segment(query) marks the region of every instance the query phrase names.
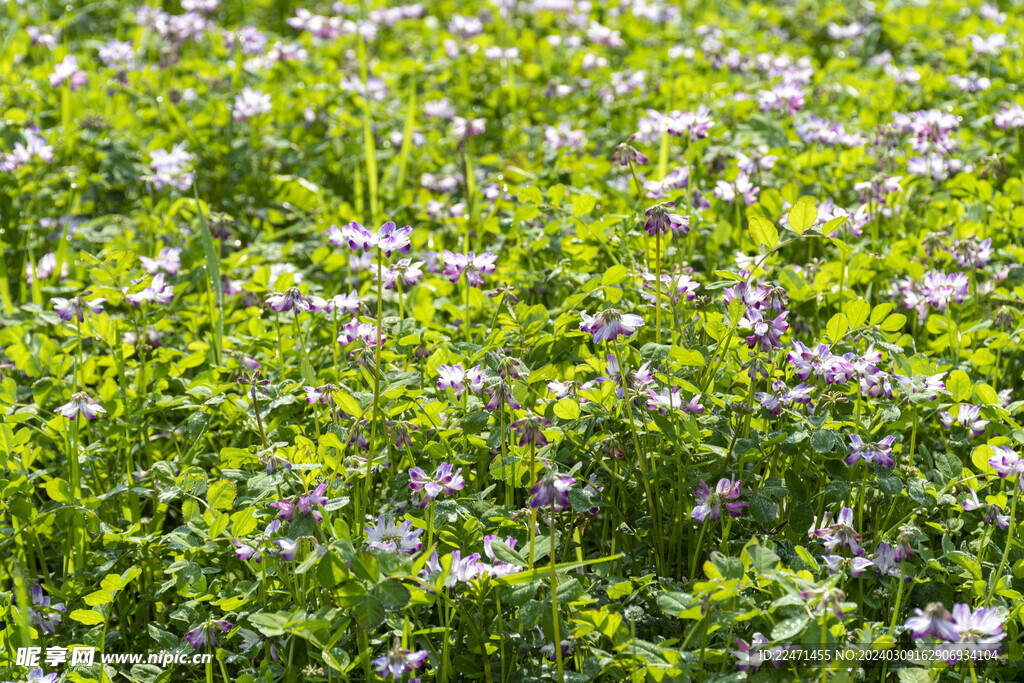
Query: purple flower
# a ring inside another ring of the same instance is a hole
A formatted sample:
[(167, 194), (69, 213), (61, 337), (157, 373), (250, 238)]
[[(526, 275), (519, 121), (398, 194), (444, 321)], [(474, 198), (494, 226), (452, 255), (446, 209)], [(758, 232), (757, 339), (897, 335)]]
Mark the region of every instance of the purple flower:
[(299, 312), (309, 311), (311, 307), (311, 302), (297, 287), (291, 287), (284, 293), (276, 293), (266, 296), (265, 304), (275, 311), (280, 312), (292, 311)]
[(648, 157), (630, 145), (627, 141), (617, 145), (610, 159), (611, 163), (624, 167), (632, 164), (645, 164), (649, 163)]
[(878, 544), (871, 558), (871, 563), (875, 568), (878, 576), (899, 576), (900, 572), (896, 558), (894, 549), (887, 543), (883, 542)]
[(379, 229), (376, 236), (376, 241), (377, 245), (388, 259), (394, 253), (408, 253), (411, 247), (411, 243), (410, 236), (412, 231), (412, 227), (408, 225), (398, 229), (393, 221), (386, 221)]
[(395, 520), (381, 515), (375, 527), (367, 527), (366, 532), (367, 547), (378, 550), (394, 553), (411, 554), (417, 551), (423, 546), (419, 537), (424, 533), (424, 529), (412, 530), (412, 522), (408, 520), (403, 521), (400, 525), (396, 525)]
[(246, 86), (239, 95), (236, 95), (232, 109), (234, 121), (244, 121), (259, 115), (271, 113), (271, 97), (259, 90), (255, 90)]
[(956, 642), (959, 638), (959, 633), (952, 620), (952, 616), (946, 609), (942, 603), (931, 603), (923, 610), (915, 608), (915, 616), (908, 618), (905, 623), (905, 627), (911, 630), (914, 639), (918, 639), (932, 636), (941, 640)]
[[(737, 501), (740, 494), (741, 480), (734, 481), (728, 478), (721, 478), (713, 492), (703, 480), (694, 490), (694, 494), (698, 502), (694, 507), (691, 513), (692, 518), (703, 523), (710, 517), (712, 522), (718, 522), (721, 517), (721, 509), (723, 501)], [(734, 518), (741, 515), (743, 508), (748, 506), (748, 502), (725, 502), (727, 512)]]
[(473, 287), (480, 287), (485, 283), (482, 274), (492, 274), (496, 268), (497, 254), (488, 252), (478, 255), (473, 252), (458, 254), (445, 249), (443, 253), (445, 266), (444, 274), (448, 276), (452, 283), (457, 283), (463, 274), (465, 274), (466, 282)]
[(248, 560), (252, 559), (258, 563), (262, 561), (262, 553), (259, 552), (257, 548), (252, 545), (235, 540), (233, 542), (237, 549), (235, 552), (236, 557), (242, 560)]
[(835, 522), (827, 526), (829, 516), (827, 512), (824, 520), (825, 526), (811, 531), (811, 535), (822, 539), (827, 553), (833, 553), (839, 547), (848, 547), (853, 554), (859, 556), (866, 553), (859, 543), (861, 537), (853, 527), (853, 512), (851, 508), (843, 507)]
[(543, 432), (543, 427), (550, 426), (551, 421), (543, 417), (530, 415), (514, 421), (510, 426), (514, 430), (520, 435), (519, 445), (522, 447), (531, 444), (541, 446), (549, 443)]
[(673, 213), (668, 210), (675, 207), (674, 201), (653, 205), (645, 211), (645, 221), (644, 228), (649, 235), (664, 234), (671, 231), (675, 235), (689, 233), (689, 219), (679, 214)]
[(849, 570), (850, 574), (853, 578), (859, 578), (866, 570), (874, 565), (873, 561), (864, 557), (845, 558), (837, 555), (830, 554), (825, 557), (824, 561), (831, 575), (838, 573), (845, 568)]
[(620, 336), (630, 337), (639, 327), (644, 326), (644, 320), (637, 314), (625, 314), (617, 309), (611, 308), (606, 310), (598, 312), (595, 316), (591, 316), (585, 311), (581, 312), (582, 321), (579, 326), (580, 331), (591, 333), (595, 342), (608, 341), (614, 341)]
[[(106, 302), (106, 298), (98, 298), (91, 301), (87, 301), (81, 297), (75, 296), (71, 300), (58, 297), (54, 297), (51, 301), (54, 305), (54, 309), (59, 315), (62, 321), (69, 321), (76, 317), (80, 323), (84, 320), (85, 309), (94, 314), (98, 314), (104, 311), (102, 304)], [(82, 296), (89, 294), (89, 292), (85, 292)]]
[(311, 513), (316, 521), (322, 521), (322, 516), (318, 508), (326, 503), (328, 499), (324, 496), (328, 483), (322, 483), (309, 494), (299, 497), (297, 501), (289, 499), (277, 501), (270, 503), (270, 507), (280, 510), (277, 518), (291, 522), (300, 511), (307, 518)]
[(980, 414), (981, 406), (969, 405), (964, 404), (960, 406), (957, 419), (961, 425), (968, 430), (968, 438), (970, 439), (984, 434), (985, 428), (991, 421), (980, 419)]
[(745, 338), (750, 349), (757, 347), (759, 351), (769, 351), (782, 346), (780, 341), (783, 334), (789, 329), (790, 325), (786, 321), (789, 311), (785, 311), (772, 320), (765, 320), (761, 312), (748, 310), (744, 318), (738, 322), (737, 328), (749, 330), (751, 334)]
[(521, 406), (515, 397), (509, 384), (504, 381), (498, 381), (488, 386), (486, 391), (490, 398), (485, 407), (489, 412), (507, 406), (514, 410), (519, 410)]
[(1000, 506), (993, 504), (983, 504), (979, 502), (975, 491), (971, 488), (970, 493), (970, 498), (962, 502), (963, 509), (966, 511), (972, 511), (984, 508), (985, 512), (982, 522), (985, 525), (995, 523), (1001, 530), (1009, 530), (1010, 515), (1002, 514), (1003, 510)]
[(892, 446), (895, 441), (895, 435), (890, 435), (877, 442), (865, 443), (857, 434), (850, 435), (851, 453), (845, 460), (847, 464), (852, 466), (862, 459), (870, 466), (876, 464), (882, 467), (891, 467), (895, 464), (892, 458)]
[(273, 540), (273, 544), (279, 549), (278, 554), (285, 562), (291, 562), (295, 560), (298, 548), (298, 541), (286, 538)]
[(41, 585), (35, 583), (30, 590), (32, 605), (28, 610), (29, 622), (43, 633), (54, 633), (56, 628), (62, 621), (62, 613), (66, 611), (64, 603), (51, 604), (51, 598), (44, 591)]
[(409, 472), (410, 480), (409, 488), (414, 491), (423, 491), (423, 496), (419, 507), (422, 509), (442, 494), (451, 496), (464, 488), (465, 482), (461, 474), (462, 468), (453, 471), (453, 465), (443, 461), (438, 467), (433, 477), (427, 475), (425, 471), (418, 467), (411, 468)]
[(989, 459), (989, 464), (998, 474), (1002, 478), (1017, 476), (1020, 490), (1024, 492), (1024, 470), (1024, 461), (1012, 450), (1008, 447), (1004, 446), (996, 446), (992, 449), (997, 454)]
[(91, 398), (84, 392), (74, 393), (69, 402), (58, 407), (57, 412), (66, 418), (71, 420), (75, 420), (79, 414), (90, 420), (95, 419), (99, 413), (106, 413), (105, 409), (97, 402)]
[(649, 389), (648, 394), (649, 398), (646, 405), (649, 410), (658, 410), (660, 414), (665, 415), (670, 410), (680, 410), (697, 415), (702, 415), (706, 408), (700, 403), (701, 396), (700, 392), (687, 401), (683, 400), (677, 387), (672, 387), (671, 390), (663, 389), (659, 392)]
[(73, 91), (85, 84), (86, 80), (86, 72), (79, 69), (77, 60), (74, 55), (67, 55), (62, 61), (55, 66), (53, 73), (50, 74), (49, 78), (52, 88), (58, 88), (66, 82), (69, 82), (69, 89)]
[(375, 667), (377, 674), (383, 678), (390, 677), (397, 681), (401, 681), (406, 672), (411, 672), (424, 665), (429, 653), (425, 650), (413, 652), (399, 647), (398, 639), (387, 655), (371, 660), (371, 664)]
[[(399, 280), (406, 286), (411, 286), (417, 283), (423, 276), (422, 266), (425, 264), (421, 261), (413, 262), (407, 258), (398, 261), (393, 268), (389, 267), (384, 267), (382, 271), (382, 278), (385, 289), (390, 290), (394, 289)], [(376, 280), (377, 275), (375, 271), (372, 274), (374, 280)]]
[(209, 642), (210, 647), (217, 647), (216, 631), (226, 632), (231, 630), (233, 626), (230, 622), (223, 620), (208, 620), (187, 633), (185, 639), (195, 650), (199, 650), (203, 645)]
[(180, 254), (182, 250), (180, 247), (165, 247), (160, 250), (159, 255), (155, 258), (140, 256), (140, 260), (144, 270), (150, 275), (154, 275), (161, 271), (174, 276), (181, 268)]
[(471, 393), (478, 394), (482, 390), (484, 378), (482, 367), (478, 365), (466, 371), (461, 364), (449, 365), (441, 364), (439, 368), (438, 388), (443, 389), (454, 389), (457, 397), (461, 397), (462, 393), (468, 388)]
[(329, 383), (318, 387), (310, 386), (303, 386), (306, 393), (306, 401), (309, 403), (333, 404), (332, 393), (338, 389), (335, 385)]
[(532, 497), (530, 503), (531, 508), (545, 508), (554, 504), (557, 511), (569, 508), (568, 492), (576, 481), (574, 477), (564, 474), (549, 472), (546, 476), (540, 479), (530, 490)]
[(998, 643), (1007, 636), (1003, 631), (1003, 620), (999, 618), (997, 608), (980, 607), (972, 612), (968, 604), (960, 603), (955, 605), (952, 610), (953, 627), (959, 633), (956, 641), (960, 643), (984, 646), (987, 651), (998, 650)]

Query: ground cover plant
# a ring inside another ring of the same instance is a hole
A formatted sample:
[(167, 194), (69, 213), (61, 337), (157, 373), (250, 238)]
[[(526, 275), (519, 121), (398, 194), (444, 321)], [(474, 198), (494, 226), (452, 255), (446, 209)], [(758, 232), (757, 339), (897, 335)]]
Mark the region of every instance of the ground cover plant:
[[(799, 680), (846, 681), (1020, 681), (1024, 555), (1020, 541), (1024, 435), (1021, 427), (1024, 183), (1021, 6), (1007, 2), (709, 2), (542, 0), (391, 5), (183, 0), (149, 5), (7, 1), (0, 17), (0, 405), (0, 644), (0, 681), (578, 681)], [(172, 665), (109, 656), (157, 652), (173, 658)]]

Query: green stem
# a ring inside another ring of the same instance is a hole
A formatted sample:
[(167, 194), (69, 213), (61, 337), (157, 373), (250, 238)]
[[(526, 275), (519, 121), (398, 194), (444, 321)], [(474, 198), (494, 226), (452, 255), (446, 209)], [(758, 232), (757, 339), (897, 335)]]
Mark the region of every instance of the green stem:
[(558, 674), (558, 679), (560, 683), (564, 682), (564, 666), (561, 647), (560, 626), (557, 598), (557, 582), (555, 548), (555, 527), (556, 509), (554, 497), (551, 504), (549, 525), (550, 535), (550, 549), (549, 553), (553, 627), (554, 643)]

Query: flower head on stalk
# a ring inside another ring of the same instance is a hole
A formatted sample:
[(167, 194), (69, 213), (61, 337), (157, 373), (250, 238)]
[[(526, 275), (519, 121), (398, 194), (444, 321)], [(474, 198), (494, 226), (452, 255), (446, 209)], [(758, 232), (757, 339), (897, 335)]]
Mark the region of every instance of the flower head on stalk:
[(530, 490), (532, 497), (530, 503), (531, 508), (546, 508), (554, 504), (556, 510), (563, 510), (570, 507), (568, 494), (576, 479), (569, 475), (553, 472), (549, 472), (534, 485)]
[(309, 311), (311, 307), (311, 301), (296, 287), (292, 287), (283, 293), (274, 293), (267, 296), (265, 302), (268, 307), (277, 312), (284, 312), (291, 311), (300, 312)]
[(723, 501), (727, 511), (732, 517), (739, 517), (742, 513), (743, 508), (748, 506), (747, 502), (724, 502), (727, 501), (737, 501), (740, 495), (741, 481), (722, 478), (713, 492), (703, 480), (694, 490), (694, 494), (698, 501), (691, 513), (691, 517), (700, 522), (704, 522), (710, 517), (712, 522), (718, 522), (721, 517)]
[(413, 652), (399, 647), (400, 641), (396, 637), (394, 645), (390, 650), (387, 655), (371, 660), (377, 674), (383, 678), (391, 678), (396, 681), (401, 681), (406, 673), (414, 673), (417, 668), (422, 667), (428, 656), (428, 651), (422, 650)]
[(411, 468), (409, 472), (410, 480), (409, 488), (413, 491), (418, 492), (422, 491), (423, 496), (419, 506), (423, 510), (431, 502), (441, 495), (451, 496), (465, 487), (465, 481), (461, 475), (462, 467), (453, 470), (453, 465), (442, 461), (433, 476), (428, 475), (424, 470), (418, 467)]
[(149, 285), (137, 293), (133, 293), (125, 294), (125, 299), (132, 305), (137, 307), (146, 302), (158, 305), (166, 305), (172, 301), (174, 295), (172, 286), (165, 283), (165, 274), (161, 272), (152, 277)]
[(419, 427), (413, 423), (402, 420), (396, 420), (394, 421), (389, 421), (387, 425), (387, 433), (391, 438), (396, 448), (406, 447), (411, 449), (412, 445), (412, 439), (411, 434), (419, 431)]
[(490, 399), (485, 407), (489, 412), (507, 406), (514, 410), (518, 410), (522, 407), (516, 399), (508, 382), (504, 381), (498, 381), (486, 388), (486, 392), (490, 395)]
[(637, 314), (626, 314), (613, 307), (599, 312), (593, 316), (589, 315), (585, 310), (580, 313), (583, 320), (579, 326), (580, 331), (592, 333), (594, 342), (598, 343), (602, 341), (614, 341), (620, 336), (630, 337), (640, 327), (644, 325), (644, 320)]
[[(827, 553), (834, 553), (838, 547), (848, 547), (853, 554), (859, 556), (866, 553), (859, 543), (861, 536), (853, 527), (853, 510), (844, 506), (834, 523), (811, 531), (811, 535), (822, 539)], [(824, 524), (828, 522), (829, 514), (825, 514)]]
[(490, 252), (486, 252), (478, 255), (474, 252), (469, 252), (465, 254), (457, 254), (445, 249), (444, 253), (445, 273), (452, 283), (457, 283), (464, 274), (468, 285), (475, 287), (481, 287), (484, 283), (483, 274), (491, 274), (495, 272), (498, 255)]
[(665, 202), (649, 207), (645, 212), (645, 221), (644, 228), (649, 235), (664, 234), (668, 232), (675, 234), (686, 234), (690, 228), (688, 218), (668, 210), (675, 207), (675, 202)]
[(626, 388), (633, 394), (638, 394), (651, 390), (648, 388), (655, 383), (653, 375), (649, 368), (650, 361), (645, 362), (634, 370), (626, 372), (623, 377), (617, 357), (610, 353), (606, 356), (608, 360), (605, 369), (607, 376), (602, 376), (595, 379), (599, 383), (610, 381), (614, 382), (616, 386), (616, 396), (620, 399), (624, 397)]
[(94, 314), (102, 313), (104, 309), (102, 305), (106, 302), (106, 298), (99, 298), (88, 301), (83, 298), (91, 292), (86, 292), (81, 295), (68, 299), (59, 297), (55, 297), (50, 301), (54, 304), (54, 309), (58, 314), (62, 321), (69, 321), (76, 317), (79, 322), (83, 322), (86, 309)]
[[(389, 267), (384, 268), (382, 274), (385, 289), (390, 290), (394, 289), (399, 280), (404, 285), (408, 287), (416, 284), (423, 276), (422, 266), (425, 264), (421, 261), (413, 262), (411, 259), (405, 258), (399, 260), (393, 268)], [(372, 274), (375, 281), (377, 276), (375, 271)]]
[(35, 583), (30, 590), (30, 597), (33, 605), (28, 609), (29, 620), (35, 628), (45, 634), (54, 633), (56, 628), (63, 620), (62, 613), (66, 611), (64, 603), (51, 604), (51, 598), (44, 591), (41, 585)]
[(295, 560), (298, 549), (298, 541), (287, 538), (281, 538), (273, 541), (273, 545), (277, 548), (276, 552), (279, 557), (286, 562), (291, 562)]
[(641, 152), (629, 144), (632, 138), (617, 145), (610, 159), (612, 163), (624, 167), (634, 164), (645, 164), (649, 163), (649, 158)]
[(957, 642), (976, 646), (989, 651), (998, 650), (998, 643), (1004, 639), (1006, 634), (1003, 630), (1004, 619), (1000, 618), (996, 608), (980, 607), (972, 612), (969, 605), (962, 603), (957, 603), (952, 610), (953, 626), (958, 633)]
[(313, 516), (316, 521), (322, 521), (322, 515), (318, 508), (326, 503), (328, 499), (324, 496), (328, 483), (322, 483), (309, 494), (298, 497), (297, 501), (289, 499), (272, 502), (269, 506), (279, 510), (278, 518), (287, 521), (292, 521), (300, 511), (304, 517)]
[(347, 245), (351, 250), (367, 252), (378, 246), (389, 260), (393, 253), (408, 253), (411, 247), (410, 237), (412, 230), (412, 226), (397, 227), (393, 221), (386, 221), (375, 234), (357, 222), (353, 221), (342, 228), (332, 225), (327, 232), (328, 240), (333, 246), (340, 247)]
[(511, 423), (510, 427), (520, 435), (519, 446), (524, 447), (528, 445), (535, 445), (540, 446), (547, 445), (548, 441), (543, 432), (544, 427), (550, 426), (551, 422), (546, 418), (539, 416), (530, 415), (519, 419)]
[(942, 603), (934, 602), (927, 605), (925, 609), (915, 609), (915, 615), (907, 619), (904, 625), (911, 630), (914, 640), (932, 636), (941, 640), (952, 642), (959, 640), (959, 633), (954, 624), (951, 615)]
[(70, 420), (75, 420), (79, 414), (90, 420), (95, 419), (99, 413), (105, 413), (106, 411), (99, 403), (90, 397), (84, 391), (73, 394), (69, 402), (58, 407), (57, 412), (61, 415)]
[(408, 225), (398, 229), (393, 221), (386, 221), (378, 231), (376, 237), (377, 245), (389, 260), (393, 253), (408, 253), (411, 247), (411, 243), (410, 236), (412, 231), (412, 227)]
[(333, 393), (339, 389), (334, 385), (330, 383), (320, 386), (303, 386), (306, 396), (306, 401), (309, 403), (333, 404)]
[(231, 623), (225, 620), (208, 620), (191, 630), (187, 633), (185, 639), (195, 650), (199, 650), (208, 642), (211, 647), (216, 648), (218, 643), (216, 636), (216, 631), (225, 632), (229, 631), (234, 627)]
[(850, 435), (851, 453), (845, 460), (847, 464), (852, 466), (862, 459), (870, 466), (876, 464), (882, 467), (891, 467), (895, 464), (892, 458), (892, 446), (895, 441), (895, 435), (890, 435), (877, 442), (865, 443), (859, 435)]
[(994, 523), (1002, 530), (1008, 530), (1010, 520), (1009, 515), (1003, 514), (1003, 508), (994, 504), (984, 504), (980, 502), (975, 491), (970, 488), (970, 498), (962, 501), (962, 506), (965, 511), (972, 511), (984, 508), (985, 512), (982, 522), (983, 525), (988, 525)]
[(762, 311), (748, 310), (745, 315), (737, 324), (738, 328), (751, 331), (746, 338), (747, 346), (752, 349), (756, 347), (761, 351), (770, 351), (782, 346), (780, 341), (783, 334), (789, 329), (790, 325), (786, 320), (789, 311), (785, 311), (773, 319), (765, 319)]
[(1011, 448), (1004, 446), (993, 446), (993, 451), (997, 454), (989, 459), (989, 464), (997, 473), (1002, 478), (1017, 476), (1019, 489), (1024, 492), (1024, 462)]
[(483, 387), (484, 379), (482, 366), (478, 365), (466, 370), (461, 364), (449, 365), (441, 364), (438, 369), (439, 373), (438, 388), (443, 389), (454, 389), (458, 398), (468, 389), (472, 394), (479, 394)]
[(424, 529), (412, 530), (412, 522), (408, 520), (403, 521), (399, 526), (394, 519), (380, 515), (376, 526), (366, 528), (366, 541), (369, 548), (393, 553), (410, 554), (414, 553), (422, 547), (422, 543), (419, 538), (423, 534)]

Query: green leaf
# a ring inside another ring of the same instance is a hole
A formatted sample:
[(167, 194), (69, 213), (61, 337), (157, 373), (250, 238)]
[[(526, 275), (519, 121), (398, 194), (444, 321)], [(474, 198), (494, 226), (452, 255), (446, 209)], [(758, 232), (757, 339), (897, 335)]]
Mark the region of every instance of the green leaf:
[(850, 324), (846, 315), (842, 313), (838, 313), (831, 317), (826, 327), (826, 334), (833, 343), (838, 341), (850, 330)]
[(618, 284), (628, 276), (628, 271), (626, 267), (620, 264), (616, 264), (605, 271), (601, 278), (601, 282), (602, 286), (610, 286)]
[(801, 199), (795, 203), (788, 214), (790, 228), (799, 235), (803, 235), (814, 223), (817, 219), (818, 213), (813, 200), (807, 199)]
[(967, 373), (960, 369), (956, 369), (951, 372), (946, 382), (946, 388), (951, 394), (952, 401), (958, 402), (965, 401), (971, 397), (973, 388), (971, 381)]
[(574, 216), (581, 217), (593, 210), (596, 205), (597, 200), (594, 196), (587, 194), (581, 194), (573, 197), (572, 202), (572, 212)]
[(969, 572), (972, 577), (976, 580), (982, 580), (982, 569), (980, 564), (977, 559), (961, 551), (952, 551), (945, 553), (945, 557), (957, 565)]
[(389, 579), (377, 585), (374, 589), (372, 595), (377, 598), (385, 609), (398, 609), (403, 607), (408, 604), (411, 598), (410, 591), (398, 579)]
[(779, 561), (778, 555), (774, 552), (760, 545), (752, 545), (746, 548), (742, 551), (748, 555), (751, 565), (758, 574), (764, 575), (774, 570)]
[(778, 243), (779, 239), (777, 228), (771, 221), (764, 217), (755, 215), (750, 217), (748, 224), (749, 231), (756, 244), (766, 246), (770, 249), (774, 248)]
[(93, 592), (84, 597), (84, 602), (89, 606), (93, 607), (109, 603), (113, 601), (113, 596), (110, 591), (101, 589)]
[(45, 483), (45, 489), (49, 497), (56, 502), (63, 503), (67, 503), (72, 501), (69, 485), (64, 479), (53, 479)]
[(207, 499), (211, 507), (217, 510), (228, 510), (232, 508), (236, 493), (236, 488), (233, 482), (226, 480), (220, 480), (211, 485), (208, 494)]
[(843, 307), (843, 312), (847, 318), (851, 328), (856, 329), (862, 326), (867, 319), (871, 311), (871, 307), (869, 303), (861, 298), (847, 302)]
[(355, 616), (357, 625), (363, 629), (373, 629), (378, 627), (384, 622), (385, 616), (385, 609), (379, 600), (371, 594), (364, 597), (355, 610)]
[(352, 562), (352, 571), (361, 579), (371, 582), (375, 582), (379, 579), (380, 571), (379, 562), (374, 555), (366, 551), (360, 551), (355, 557)]
[(834, 431), (827, 429), (822, 429), (812, 433), (810, 441), (813, 449), (820, 453), (824, 453), (832, 451), (836, 443), (836, 436)]
[(523, 203), (542, 204), (544, 203), (543, 196), (540, 190), (534, 186), (529, 186), (520, 190), (518, 196), (518, 200)]
[(580, 408), (578, 403), (575, 399), (569, 398), (563, 398), (555, 404), (553, 411), (557, 417), (568, 420), (575, 420), (579, 418), (580, 414)]
[(74, 620), (86, 625), (96, 625), (101, 624), (105, 621), (103, 615), (94, 610), (75, 609), (69, 615), (69, 617)]

